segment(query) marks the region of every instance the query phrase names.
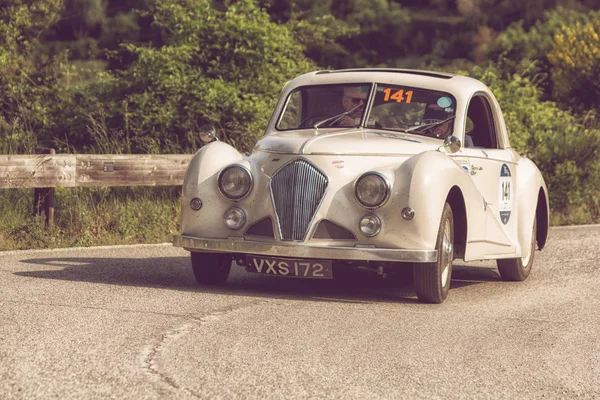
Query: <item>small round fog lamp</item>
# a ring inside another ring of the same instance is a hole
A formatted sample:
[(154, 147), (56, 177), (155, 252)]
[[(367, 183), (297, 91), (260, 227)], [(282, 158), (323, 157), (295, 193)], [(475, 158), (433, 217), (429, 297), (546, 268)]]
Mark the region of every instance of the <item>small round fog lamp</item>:
[(360, 221), (359, 227), (362, 234), (368, 237), (372, 237), (376, 235), (380, 232), (381, 228), (381, 220), (377, 216), (373, 214), (369, 214), (364, 216)]
[(190, 202), (190, 208), (195, 211), (197, 211), (201, 209), (203, 204), (200, 198), (194, 197), (196, 198), (192, 198)]
[(402, 218), (408, 221), (413, 219), (415, 213), (413, 209), (409, 207), (405, 207), (401, 212)]
[(246, 220), (246, 214), (241, 208), (237, 207), (232, 207), (226, 211), (223, 218), (225, 224), (229, 229), (236, 230), (240, 229), (245, 224)]

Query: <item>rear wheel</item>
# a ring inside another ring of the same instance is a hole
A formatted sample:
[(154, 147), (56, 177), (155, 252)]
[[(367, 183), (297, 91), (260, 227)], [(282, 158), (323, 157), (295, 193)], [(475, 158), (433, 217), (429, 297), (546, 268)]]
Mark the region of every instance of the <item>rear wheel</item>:
[(532, 231), (532, 237), (530, 245), (530, 251), (528, 256), (522, 258), (506, 259), (501, 259), (497, 260), (497, 266), (503, 280), (508, 281), (524, 281), (530, 274), (534, 260), (536, 244), (536, 239), (537, 223), (535, 218), (534, 220)]
[(191, 252), (191, 257), (192, 269), (196, 280), (199, 284), (208, 285), (222, 285), (227, 279), (230, 271), (232, 260), (231, 255), (224, 253), (211, 253)]
[(414, 265), (413, 270), (413, 279), (415, 291), (419, 300), (428, 303), (441, 303), (446, 299), (450, 286), (454, 253), (454, 225), (452, 209), (448, 203), (446, 203), (443, 210), (438, 233), (436, 245), (438, 252), (438, 260), (434, 263), (419, 263)]

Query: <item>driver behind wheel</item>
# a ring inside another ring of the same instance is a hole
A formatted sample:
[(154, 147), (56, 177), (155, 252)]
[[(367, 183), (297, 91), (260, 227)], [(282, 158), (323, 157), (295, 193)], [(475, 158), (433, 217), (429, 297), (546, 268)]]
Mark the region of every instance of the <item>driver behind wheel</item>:
[(368, 87), (360, 86), (354, 86), (350, 87), (345, 87), (343, 93), (342, 102), (345, 112), (352, 110), (353, 111), (336, 122), (335, 126), (345, 126), (352, 127), (360, 125), (360, 120), (364, 110), (368, 95)]

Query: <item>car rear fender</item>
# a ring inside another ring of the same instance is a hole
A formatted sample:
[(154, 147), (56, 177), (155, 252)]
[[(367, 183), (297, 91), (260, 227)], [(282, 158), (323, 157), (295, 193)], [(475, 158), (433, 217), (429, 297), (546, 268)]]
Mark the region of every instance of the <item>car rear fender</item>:
[(537, 166), (530, 160), (526, 158), (521, 158), (518, 163), (517, 191), (518, 195), (517, 203), (519, 212), (518, 223), (518, 240), (521, 251), (519, 254), (523, 257), (528, 255), (523, 253), (528, 251), (531, 239), (534, 217), (537, 217), (537, 234), (536, 238), (539, 248), (542, 249), (546, 243), (549, 227), (549, 208), (547, 187), (543, 178)]

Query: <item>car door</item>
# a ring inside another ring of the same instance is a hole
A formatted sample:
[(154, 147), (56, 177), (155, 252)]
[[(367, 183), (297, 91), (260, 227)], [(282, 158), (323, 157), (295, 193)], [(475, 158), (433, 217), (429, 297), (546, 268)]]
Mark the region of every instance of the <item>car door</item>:
[[(516, 167), (513, 152), (499, 148), (499, 139), (497, 134), (500, 128), (496, 121), (494, 112), (486, 95), (483, 93), (473, 96), (467, 110), (467, 117), (474, 123), (471, 131), (467, 133), (473, 141), (471, 147), (464, 147), (461, 152), (461, 157), (466, 158), (469, 176), (473, 183), (484, 199), (483, 206), (486, 216), (484, 240), (478, 238), (467, 242), (467, 252), (477, 254), (483, 258), (493, 258), (497, 255), (515, 253), (516, 223), (517, 219), (513, 207), (515, 197), (516, 181)], [(469, 139), (464, 143), (471, 143)]]

